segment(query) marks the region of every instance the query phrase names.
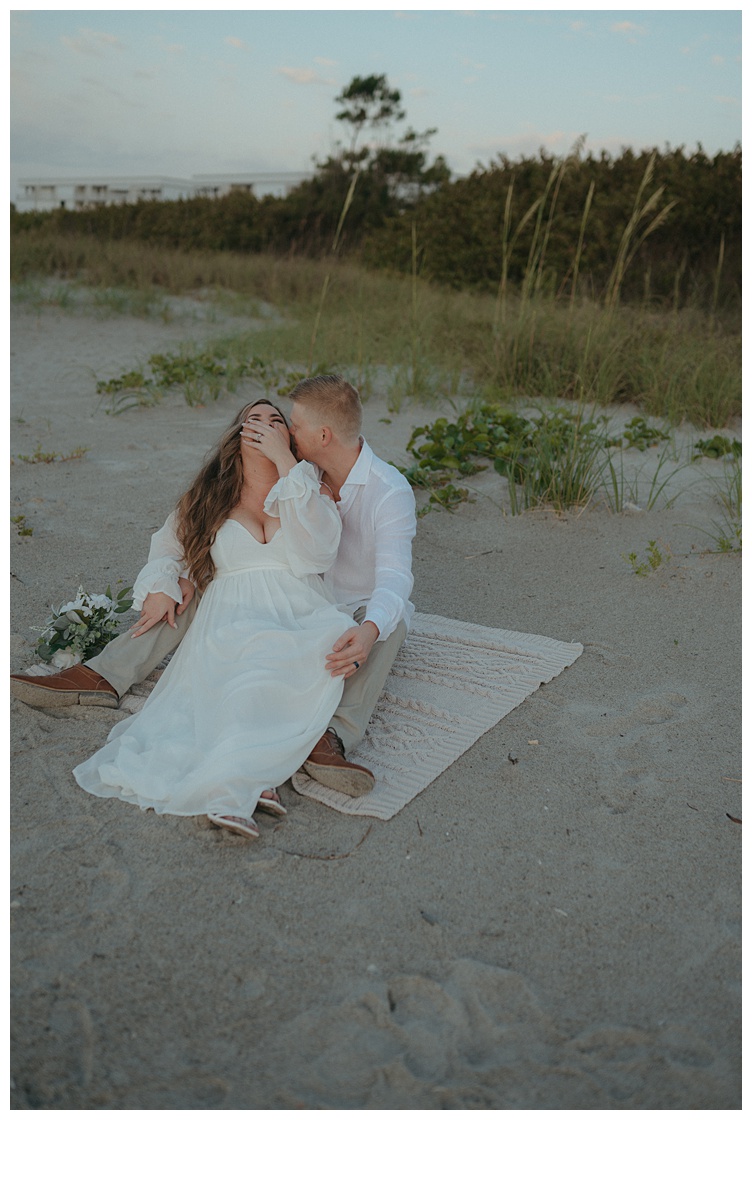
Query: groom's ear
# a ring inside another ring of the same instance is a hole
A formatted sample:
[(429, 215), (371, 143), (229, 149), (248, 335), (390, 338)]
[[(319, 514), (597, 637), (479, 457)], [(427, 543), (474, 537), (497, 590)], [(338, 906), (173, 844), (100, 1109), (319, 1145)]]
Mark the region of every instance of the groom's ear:
[(322, 447), (328, 447), (331, 443), (333, 439), (333, 435), (332, 430), (328, 427), (322, 427), (320, 430), (320, 442)]

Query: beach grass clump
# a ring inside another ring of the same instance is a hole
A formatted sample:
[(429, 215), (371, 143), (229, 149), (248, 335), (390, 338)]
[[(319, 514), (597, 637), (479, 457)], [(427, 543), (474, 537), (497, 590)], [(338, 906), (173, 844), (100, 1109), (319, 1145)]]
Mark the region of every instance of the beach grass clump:
[(136, 241), (106, 240), (85, 234), (19, 230), (11, 239), (10, 265), (11, 283), (34, 288), (36, 301), (42, 302), (49, 279), (84, 285), (110, 298), (114, 307), (124, 303), (123, 297), (137, 293), (155, 302), (167, 296), (196, 295), (209, 298), (220, 306), (243, 307), (250, 297), (253, 312), (260, 301), (273, 305), (299, 304), (316, 305), (327, 268), (321, 260), (243, 254), (226, 251), (188, 251)]
[(611, 512), (621, 512), (628, 507), (649, 511), (655, 508), (662, 496), (666, 501), (666, 507), (670, 506), (681, 492), (672, 494), (668, 499), (668, 486), (675, 477), (684, 471), (686, 464), (670, 465), (675, 459), (675, 453), (671, 445), (662, 448), (657, 461), (645, 469), (642, 465), (636, 472), (625, 470), (624, 450), (616, 441), (617, 449), (612, 451), (610, 442), (601, 469), (600, 492)]
[(560, 406), (541, 411), (530, 419), (496, 405), (481, 404), (470, 408), (453, 421), (443, 418), (414, 430), (406, 449), (416, 458), (415, 465), (401, 469), (411, 484), (431, 492), (457, 478), (474, 474), (491, 464), (508, 482), (510, 507), (513, 514), (534, 506), (546, 505), (558, 510), (584, 506), (592, 499), (602, 482), (602, 454), (611, 443), (605, 419), (588, 417), (583, 409), (572, 411)]
[(559, 511), (588, 505), (601, 483), (600, 458), (608, 440), (604, 421), (587, 419), (582, 409), (574, 413), (562, 408), (554, 408), (533, 419), (522, 437), (514, 438), (494, 459), (494, 469), (508, 480), (511, 512), (515, 514), (523, 509), (544, 505)]
[[(446, 492), (453, 502), (446, 505), (436, 494), (491, 466), (507, 481), (511, 514), (542, 505), (559, 511), (584, 507), (594, 499), (604, 503), (614, 513), (630, 508), (651, 511), (660, 503), (671, 506), (684, 489), (669, 486), (689, 465), (689, 457), (680, 455), (672, 435), (648, 425), (642, 418), (634, 418), (625, 426), (630, 436), (612, 433), (608, 417), (583, 407), (550, 406), (529, 417), (493, 404), (475, 403), (452, 419), (444, 417), (414, 429), (406, 448), (415, 462), (400, 469), (413, 487), (427, 491), (428, 503), (421, 513), (439, 505), (453, 511), (461, 501), (456, 493)], [(729, 455), (728, 480), (737, 480), (728, 484), (732, 517), (729, 532), (733, 534), (733, 513), (740, 510), (741, 473), (732, 475), (737, 459)], [(643, 453), (655, 446), (661, 447), (657, 456), (635, 467), (633, 451)]]
[(712, 542), (712, 550), (717, 553), (742, 553), (742, 466), (740, 457), (734, 457), (729, 461), (724, 462), (723, 478), (714, 478), (714, 499), (721, 511), (720, 517), (711, 521), (710, 528), (700, 530)]
[[(439, 286), (419, 277), (417, 242), (410, 276), (365, 268), (353, 260), (181, 250), (140, 242), (104, 241), (84, 235), (22, 230), (11, 239), (11, 269), (13, 281), (29, 289), (52, 278), (74, 293), (74, 284), (97, 290), (115, 306), (125, 294), (133, 295), (133, 310), (164, 316), (166, 295), (188, 295), (236, 316), (269, 317), (264, 326), (239, 337), (267, 364), (295, 364), (308, 373), (319, 363), (347, 372), (360, 385), (387, 378), (393, 408), (405, 401), (451, 397), (468, 400), (480, 394), (488, 402), (513, 404), (523, 398), (605, 405), (631, 402), (647, 416), (719, 430), (741, 412), (741, 330), (734, 312), (718, 316), (691, 310), (619, 303), (613, 288), (608, 305), (583, 296), (560, 298), (547, 286), (539, 255), (531, 267), (530, 285), (511, 289), (507, 282), (502, 297)], [(538, 232), (541, 252), (546, 234), (545, 221)]]

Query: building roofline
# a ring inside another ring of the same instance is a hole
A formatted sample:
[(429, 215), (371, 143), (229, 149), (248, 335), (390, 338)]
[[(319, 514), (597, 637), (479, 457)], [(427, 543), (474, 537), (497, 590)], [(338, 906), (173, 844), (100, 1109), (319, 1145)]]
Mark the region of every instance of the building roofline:
[(193, 186), (193, 180), (173, 177), (137, 175), (127, 176), (118, 176), (102, 174), (95, 176), (86, 176), (56, 177), (50, 176), (18, 179), (18, 186), (72, 186), (114, 184), (128, 184), (132, 186), (140, 184), (167, 184), (188, 187)]
[(278, 180), (306, 178), (314, 172), (296, 171), (282, 171), (278, 172), (228, 172), (196, 175), (186, 178), (139, 175), (118, 176), (106, 174), (86, 176), (69, 176), (19, 177), (18, 185), (45, 186), (80, 185), (112, 183), (147, 184), (161, 183), (183, 186), (191, 186), (198, 182), (263, 182)]

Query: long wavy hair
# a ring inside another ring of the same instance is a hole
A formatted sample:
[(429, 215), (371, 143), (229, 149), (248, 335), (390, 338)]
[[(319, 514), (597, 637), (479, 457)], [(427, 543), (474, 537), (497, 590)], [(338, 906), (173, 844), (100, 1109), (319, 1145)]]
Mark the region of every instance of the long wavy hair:
[(267, 399), (261, 399), (242, 408), (210, 454), (193, 482), (177, 503), (177, 536), (183, 548), (187, 571), (199, 592), (203, 592), (214, 576), (215, 567), (210, 554), (218, 531), (229, 514), (239, 504), (243, 482), (240, 433), (249, 413), (258, 405), (267, 405), (279, 412), (289, 429), (287, 420), (279, 408)]

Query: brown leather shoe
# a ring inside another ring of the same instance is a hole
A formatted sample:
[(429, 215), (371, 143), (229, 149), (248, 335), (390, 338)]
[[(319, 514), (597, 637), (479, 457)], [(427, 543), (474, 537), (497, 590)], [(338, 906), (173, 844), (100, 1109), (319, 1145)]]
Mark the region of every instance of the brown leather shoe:
[(330, 727), (312, 750), (302, 767), (310, 777), (332, 789), (350, 796), (358, 797), (372, 790), (375, 783), (375, 778), (372, 772), (363, 766), (348, 762), (345, 757), (343, 743), (334, 729)]
[(16, 698), (33, 707), (61, 707), (79, 704), (118, 708), (120, 698), (115, 688), (103, 677), (82, 663), (48, 676), (11, 675), (11, 692)]

